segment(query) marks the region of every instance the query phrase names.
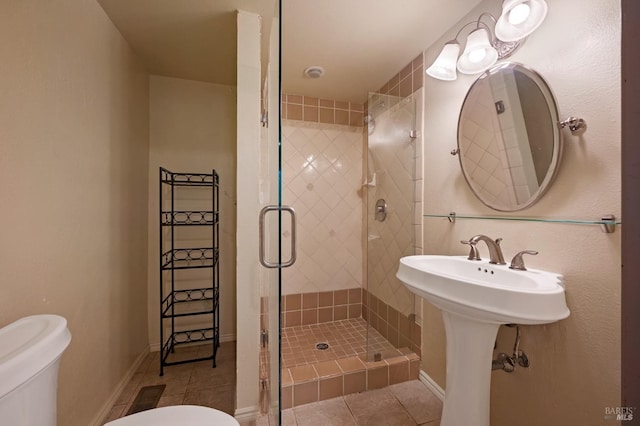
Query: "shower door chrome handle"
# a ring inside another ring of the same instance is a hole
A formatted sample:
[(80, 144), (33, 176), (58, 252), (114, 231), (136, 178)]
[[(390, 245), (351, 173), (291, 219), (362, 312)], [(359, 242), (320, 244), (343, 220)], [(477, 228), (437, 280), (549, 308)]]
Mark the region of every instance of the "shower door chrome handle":
[[(289, 206), (284, 206), (270, 205), (264, 207), (261, 211), (259, 217), (259, 260), (262, 265), (268, 268), (281, 268), (288, 267), (294, 264), (296, 260), (296, 214), (293, 208)], [(265, 256), (265, 230), (264, 221), (266, 214), (271, 211), (286, 211), (290, 213), (291, 221), (291, 255), (288, 261), (281, 263), (274, 263), (267, 260)]]

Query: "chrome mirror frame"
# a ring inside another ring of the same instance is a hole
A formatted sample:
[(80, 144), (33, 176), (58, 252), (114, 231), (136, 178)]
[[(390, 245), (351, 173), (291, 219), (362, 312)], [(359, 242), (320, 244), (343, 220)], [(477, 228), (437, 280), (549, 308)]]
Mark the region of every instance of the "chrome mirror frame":
[[(558, 108), (555, 98), (549, 85), (538, 73), (530, 68), (515, 62), (504, 62), (493, 67), (479, 76), (469, 89), (462, 104), (458, 118), (457, 141), (457, 152), (460, 165), (464, 177), (469, 187), (477, 198), (485, 205), (495, 210), (505, 212), (522, 210), (533, 205), (546, 193), (558, 172), (562, 156), (563, 145), (562, 134), (560, 130)], [(483, 197), (470, 176), (470, 172), (465, 166), (461, 137), (465, 108), (473, 89), (491, 77), (505, 71), (521, 73), (535, 83), (545, 100), (549, 116), (549, 122), (552, 136), (548, 142), (552, 144), (551, 158), (544, 179), (540, 182), (537, 190), (524, 202), (518, 204), (506, 205)]]

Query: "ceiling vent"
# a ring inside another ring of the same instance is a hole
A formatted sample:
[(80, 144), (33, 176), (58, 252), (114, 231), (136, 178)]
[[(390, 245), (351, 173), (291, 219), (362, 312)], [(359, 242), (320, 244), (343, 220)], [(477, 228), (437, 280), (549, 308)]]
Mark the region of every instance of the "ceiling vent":
[(325, 71), (323, 67), (317, 66), (310, 66), (304, 70), (304, 74), (308, 77), (313, 79), (317, 79), (323, 76)]

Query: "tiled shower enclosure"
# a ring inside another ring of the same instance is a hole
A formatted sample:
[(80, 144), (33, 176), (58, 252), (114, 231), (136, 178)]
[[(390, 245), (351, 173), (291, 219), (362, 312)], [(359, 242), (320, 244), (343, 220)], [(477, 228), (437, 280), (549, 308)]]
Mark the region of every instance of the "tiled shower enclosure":
[[(298, 259), (294, 266), (282, 270), (282, 409), (352, 393), (379, 388), (418, 377), (421, 328), (416, 324), (413, 297), (395, 278), (398, 258), (415, 252), (415, 206), (416, 183), (415, 100), (411, 97), (405, 99), (387, 95), (377, 95), (367, 112), (363, 105), (292, 95), (283, 95), (283, 203), (294, 207), (297, 213)], [(382, 222), (375, 221), (375, 200), (383, 196), (388, 202), (387, 219)], [(282, 234), (283, 252), (288, 252), (291, 234), (285, 222)], [(377, 128), (372, 134), (371, 125), (375, 120)]]

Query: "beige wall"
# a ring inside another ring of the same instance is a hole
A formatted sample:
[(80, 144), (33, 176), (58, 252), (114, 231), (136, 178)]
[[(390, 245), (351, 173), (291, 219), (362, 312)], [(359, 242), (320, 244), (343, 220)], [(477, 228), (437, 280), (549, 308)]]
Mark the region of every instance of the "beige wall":
[[(539, 256), (527, 258), (527, 265), (564, 274), (571, 317), (551, 325), (522, 327), (521, 349), (526, 352), (531, 362), (530, 369), (519, 368), (511, 375), (498, 370), (492, 373), (492, 425), (521, 425), (602, 424), (606, 408), (620, 405), (620, 228), (613, 234), (603, 234), (597, 226), (590, 226), (502, 221), (459, 220), (453, 226), (445, 219), (424, 218), (424, 247), (427, 254), (467, 254), (458, 241), (479, 233), (503, 238), (503, 250), (508, 261), (515, 252), (525, 249), (539, 250)], [(587, 219), (595, 220), (608, 213), (620, 216), (620, 8), (618, 1), (566, 1), (549, 3), (549, 13), (545, 21), (511, 59), (532, 67), (547, 80), (556, 96), (562, 118), (572, 115), (584, 117), (589, 129), (580, 137), (572, 136), (568, 130), (563, 130), (565, 152), (558, 176), (548, 193), (534, 207), (506, 216)], [(455, 210), (458, 214), (497, 215), (477, 200), (466, 185), (456, 158), (448, 153), (456, 144), (456, 126), (460, 106), (474, 77), (460, 75), (454, 83), (425, 78), (425, 214), (444, 214)], [(439, 311), (424, 301), (423, 346), (423, 369), (444, 388), (444, 333)], [(498, 334), (498, 351), (510, 352), (514, 336), (513, 329), (504, 329)], [(456, 27), (426, 52), (426, 64), (433, 61), (443, 45), (460, 27)], [(476, 18), (481, 11), (499, 12), (500, 1), (484, 1), (463, 23)], [(486, 247), (480, 247), (481, 255), (487, 256)]]
[(236, 417), (242, 419), (255, 418), (259, 410), (259, 374), (260, 296), (262, 270), (258, 258), (258, 216), (262, 204), (268, 204), (269, 200), (261, 191), (262, 164), (261, 160), (260, 96), (261, 90), (260, 35), (260, 16), (240, 10), (237, 15), (238, 48), (237, 83), (237, 159), (237, 222), (242, 224), (236, 231), (236, 243), (239, 248), (236, 258), (237, 292), (236, 309), (240, 316), (237, 326), (237, 374)]
[(148, 300), (150, 343), (153, 350), (159, 350), (159, 327), (158, 294), (159, 289), (158, 250), (158, 168), (162, 166), (174, 172), (185, 172), (210, 173), (214, 168), (220, 176), (220, 307), (220, 333), (222, 341), (235, 340), (235, 215), (236, 180), (235, 171), (236, 127), (235, 87), (157, 76), (150, 76), (150, 102), (149, 203)]
[(53, 2), (8, 0), (2, 2), (0, 17), (0, 55), (3, 59), (0, 86), (0, 220), (3, 225), (0, 257), (0, 326), (31, 314), (52, 313), (66, 317), (72, 334), (71, 344), (63, 356), (60, 370), (58, 400), (58, 425), (86, 426), (97, 418), (136, 359), (147, 347), (146, 255), (147, 251), (148, 79), (145, 70), (95, 1), (67, 0)]

